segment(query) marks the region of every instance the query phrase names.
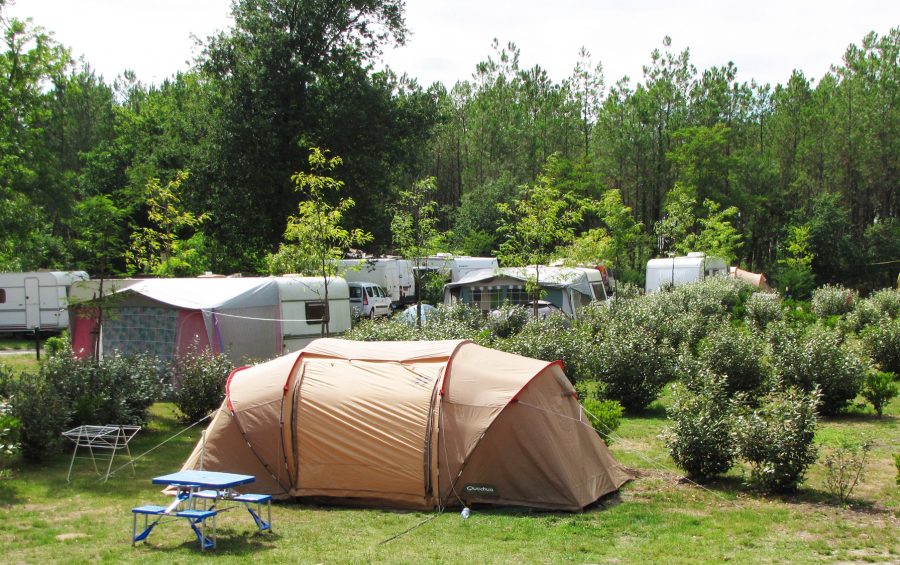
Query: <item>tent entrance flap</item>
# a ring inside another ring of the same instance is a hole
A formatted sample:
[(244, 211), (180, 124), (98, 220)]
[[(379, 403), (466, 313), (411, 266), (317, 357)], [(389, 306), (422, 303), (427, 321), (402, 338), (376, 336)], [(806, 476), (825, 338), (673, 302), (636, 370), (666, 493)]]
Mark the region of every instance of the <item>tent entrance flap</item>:
[(330, 495), (372, 497), (398, 495), (425, 497), (429, 481), (423, 468), (423, 462), (429, 456), (427, 446), (433, 395), (442, 364), (351, 361), (336, 359), (304, 358), (298, 394), (294, 394), (294, 418), (297, 486), (298, 496)]

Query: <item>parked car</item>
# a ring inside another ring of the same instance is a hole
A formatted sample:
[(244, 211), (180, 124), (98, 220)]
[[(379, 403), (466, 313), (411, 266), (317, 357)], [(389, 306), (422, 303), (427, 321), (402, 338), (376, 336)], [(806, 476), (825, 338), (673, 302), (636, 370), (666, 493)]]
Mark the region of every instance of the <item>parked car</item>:
[(380, 316), (389, 316), (391, 312), (392, 299), (381, 286), (370, 282), (355, 281), (353, 282), (348, 282), (351, 309), (354, 315), (373, 319)]

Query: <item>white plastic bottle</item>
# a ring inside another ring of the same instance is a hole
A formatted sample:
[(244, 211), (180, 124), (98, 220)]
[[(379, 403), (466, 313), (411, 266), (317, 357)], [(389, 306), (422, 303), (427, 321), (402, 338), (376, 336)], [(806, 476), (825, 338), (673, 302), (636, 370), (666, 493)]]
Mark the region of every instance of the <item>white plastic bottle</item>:
[(466, 519), (468, 519), (471, 513), (470, 509), (468, 507), (464, 507), (461, 512), (461, 518), (465, 520)]

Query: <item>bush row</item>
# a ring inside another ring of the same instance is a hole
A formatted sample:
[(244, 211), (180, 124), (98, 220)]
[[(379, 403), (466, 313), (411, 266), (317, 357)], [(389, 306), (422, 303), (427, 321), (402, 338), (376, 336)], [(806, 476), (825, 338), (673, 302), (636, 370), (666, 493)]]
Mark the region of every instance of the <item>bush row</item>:
[(729, 397), (726, 379), (711, 372), (706, 372), (673, 388), (673, 404), (666, 410), (672, 424), (661, 434), (674, 462), (690, 476), (699, 480), (706, 480), (726, 472), (740, 459), (751, 465), (750, 483), (768, 492), (792, 491), (800, 484), (809, 465), (815, 462), (817, 453), (813, 442), (817, 421), (817, 407), (820, 397), (817, 390), (807, 393), (793, 387), (777, 387), (756, 398), (741, 394)]
[[(525, 308), (506, 305), (488, 317), (462, 305), (440, 309), (419, 328), (399, 320), (363, 321), (348, 334), (351, 339), (370, 340), (470, 339), (483, 345), (536, 358), (563, 361), (568, 376), (574, 383), (597, 382), (600, 398), (618, 401), (631, 412), (649, 407), (667, 383), (707, 371), (723, 377), (726, 395), (744, 394), (752, 399), (764, 395), (776, 385), (793, 386), (804, 392), (820, 391), (819, 414), (834, 415), (842, 410), (862, 392), (867, 381), (876, 368), (884, 372), (900, 372), (900, 321), (895, 317), (900, 308), (900, 291), (883, 290), (862, 301), (851, 291), (837, 287), (823, 287), (814, 294), (813, 313), (784, 304), (778, 295), (753, 293), (746, 284), (730, 278), (711, 278), (699, 283), (677, 287), (644, 297), (632, 292), (630, 297), (584, 307), (576, 321), (556, 316), (532, 320)], [(859, 327), (859, 333), (847, 330), (850, 326)]]
[(74, 357), (68, 347), (56, 348), (36, 372), (26, 371), (14, 376), (10, 370), (0, 370), (0, 403), (8, 404), (8, 413), (0, 424), (14, 422), (15, 429), (0, 433), (0, 442), (5, 443), (4, 437), (14, 437), (23, 457), (33, 461), (40, 461), (60, 451), (63, 431), (82, 425), (126, 424), (141, 425), (148, 420), (150, 405), (170, 397), (181, 410), (186, 419), (191, 420), (216, 408), (222, 401), (225, 379), (232, 368), (226, 357), (212, 354), (188, 355), (169, 365), (162, 364), (157, 358), (145, 355), (109, 355), (100, 363)]

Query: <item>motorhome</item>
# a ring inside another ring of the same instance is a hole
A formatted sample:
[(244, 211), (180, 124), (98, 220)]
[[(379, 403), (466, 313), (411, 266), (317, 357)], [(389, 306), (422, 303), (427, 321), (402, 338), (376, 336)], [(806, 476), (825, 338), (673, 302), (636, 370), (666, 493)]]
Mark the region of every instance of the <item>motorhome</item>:
[(652, 259), (648, 261), (646, 270), (645, 293), (649, 294), (658, 291), (665, 286), (677, 286), (700, 281), (709, 276), (728, 275), (729, 271), (728, 266), (722, 258), (708, 256), (702, 252), (690, 252), (686, 256)]
[(0, 273), (0, 333), (11, 333), (20, 334), (37, 332), (42, 333), (57, 333), (69, 328), (68, 305), (69, 289), (74, 282), (89, 279), (88, 273), (81, 271), (38, 271), (36, 272), (20, 272)]
[(351, 259), (341, 260), (338, 275), (342, 277), (348, 282), (368, 282), (376, 284), (386, 291), (392, 302), (393, 307), (396, 308), (403, 304), (407, 304), (416, 302), (415, 291), (415, 282), (411, 262), (400, 258), (387, 257), (385, 258)]

